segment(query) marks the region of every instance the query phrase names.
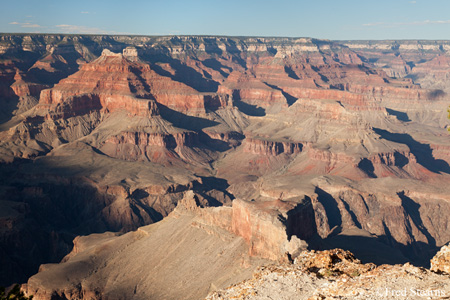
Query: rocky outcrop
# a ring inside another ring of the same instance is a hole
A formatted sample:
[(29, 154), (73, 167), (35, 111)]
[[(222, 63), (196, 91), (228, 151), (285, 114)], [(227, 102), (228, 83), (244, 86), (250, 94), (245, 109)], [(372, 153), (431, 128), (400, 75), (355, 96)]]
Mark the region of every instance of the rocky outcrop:
[(22, 73), (21, 75), (19, 71), (17, 71), (15, 76), (14, 77), (14, 81), (15, 81), (11, 86), (11, 88), (18, 97), (34, 96), (38, 97), (41, 91), (46, 88), (46, 86), (41, 84), (33, 83), (24, 81), (23, 75)]
[(210, 138), (213, 143), (218, 144), (220, 143), (218, 142), (223, 142), (227, 144), (232, 147), (236, 147), (240, 145), (242, 140), (246, 137), (244, 135), (238, 132), (234, 131), (226, 131), (224, 132), (210, 131), (206, 129), (201, 130)]
[(375, 265), (370, 263), (368, 264), (362, 264), (360, 260), (355, 257), (350, 251), (345, 251), (341, 249), (332, 249), (334, 250), (316, 251), (304, 251), (295, 259), (294, 263), (300, 267), (304, 271), (314, 273), (319, 277), (333, 276), (343, 276), (356, 277), (363, 273), (365, 273), (375, 269)]
[(439, 251), (433, 258), (431, 261), (431, 271), (442, 274), (450, 275), (450, 245), (447, 245), (442, 247)]
[(409, 264), (391, 266), (387, 265), (376, 267), (372, 264), (362, 264), (350, 252), (339, 249), (332, 250), (304, 252), (296, 259), (294, 264), (288, 265), (267, 266), (260, 268), (253, 274), (253, 278), (223, 290), (212, 293), (205, 299), (211, 300), (240, 299), (259, 299), (263, 298), (316, 300), (321, 299), (363, 299), (367, 300), (384, 299), (394, 299), (400, 297), (411, 299), (422, 299), (426, 297), (432, 299), (445, 298), (450, 292), (448, 285), (450, 281), (448, 276), (437, 275), (425, 269), (415, 267)]
[(265, 155), (276, 156), (284, 153), (287, 154), (296, 154), (301, 152), (303, 147), (302, 143), (285, 142), (277, 141), (271, 141), (258, 138), (246, 138), (243, 142), (243, 151), (249, 153), (260, 155)]
[(397, 152), (393, 153), (379, 153), (368, 159), (374, 164), (382, 164), (388, 166), (395, 166), (402, 167), (411, 161), (412, 162), (416, 162), (416, 158), (413, 154), (409, 152), (405, 152), (401, 153), (400, 152)]

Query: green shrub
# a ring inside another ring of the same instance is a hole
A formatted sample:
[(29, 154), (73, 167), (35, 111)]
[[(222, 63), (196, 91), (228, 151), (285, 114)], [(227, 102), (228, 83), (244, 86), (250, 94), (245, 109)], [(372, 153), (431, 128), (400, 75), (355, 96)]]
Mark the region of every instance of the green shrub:
[[(448, 113), (448, 119), (450, 119), (450, 105), (447, 111)], [(450, 126), (448, 126), (447, 129), (450, 133)]]

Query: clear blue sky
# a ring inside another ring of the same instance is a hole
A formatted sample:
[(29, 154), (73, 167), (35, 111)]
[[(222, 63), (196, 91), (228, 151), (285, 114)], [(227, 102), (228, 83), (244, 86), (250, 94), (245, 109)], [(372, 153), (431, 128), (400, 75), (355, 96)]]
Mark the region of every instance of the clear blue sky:
[(309, 37), (328, 39), (450, 39), (450, 0), (282, 0), (276, 1), (258, 0), (231, 0), (227, 1), (207, 0), (85, 0), (0, 0), (0, 32), (61, 33), (89, 33), (155, 35), (221, 35), (244, 36), (276, 36)]

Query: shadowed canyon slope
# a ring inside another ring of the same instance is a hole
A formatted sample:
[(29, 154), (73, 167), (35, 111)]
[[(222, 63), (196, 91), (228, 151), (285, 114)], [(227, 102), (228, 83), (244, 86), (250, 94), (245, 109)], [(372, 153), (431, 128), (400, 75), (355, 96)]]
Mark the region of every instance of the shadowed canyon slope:
[[(195, 299), (244, 279), (263, 261), (293, 259), (304, 249), (329, 249), (337, 247), (351, 251), (365, 263), (405, 263), (426, 266), (438, 249), (450, 240), (448, 212), (450, 208), (450, 138), (447, 132), (447, 109), (450, 103), (450, 41), (328, 41), (304, 38), (169, 37), (50, 35), (4, 35), (0, 37), (0, 196), (0, 256), (2, 267), (0, 285), (28, 282), (27, 290), (42, 299), (117, 299), (124, 295), (139, 298), (171, 299), (180, 295)], [(199, 279), (197, 293), (188, 294), (181, 286), (171, 290), (172, 283), (165, 280), (181, 261), (186, 262), (185, 270), (178, 274), (182, 286), (189, 287), (189, 270), (204, 261), (215, 280)], [(131, 278), (122, 273), (124, 264), (138, 270)]]

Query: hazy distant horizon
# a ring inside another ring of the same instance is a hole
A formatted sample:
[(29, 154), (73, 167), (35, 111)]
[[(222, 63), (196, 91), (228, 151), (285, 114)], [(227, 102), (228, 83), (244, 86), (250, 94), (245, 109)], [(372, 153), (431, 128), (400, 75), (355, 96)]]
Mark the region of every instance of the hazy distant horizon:
[(434, 42), (450, 42), (450, 38), (448, 39), (342, 39), (338, 40), (324, 39), (314, 37), (302, 36), (256, 36), (222, 35), (213, 35), (197, 34), (199, 35), (191, 34), (174, 34), (160, 35), (138, 34), (118, 34), (96, 33), (67, 33), (45, 32), (40, 33), (30, 32), (0, 32), (0, 35), (53, 35), (96, 36), (118, 36), (141, 37), (152, 37), (156, 38), (167, 37), (208, 37), (215, 38), (213, 37), (234, 38), (263, 38), (267, 39), (268, 38), (281, 39), (285, 38), (290, 39), (305, 39), (320, 40), (334, 42), (402, 42), (407, 42), (409, 41), (414, 42), (418, 41), (427, 42), (425, 41)]
[(190, 1), (173, 0), (165, 2), (137, 0), (125, 3), (115, 0), (107, 1), (103, 0), (91, 1), (86, 0), (57, 2), (53, 0), (17, 0), (4, 2), (0, 14), (0, 33), (92, 34), (162, 36), (178, 35), (256, 37), (307, 37), (332, 40), (450, 40), (450, 1), (442, 0), (432, 0), (360, 1), (350, 0), (294, 1), (290, 0), (270, 1), (239, 1), (233, 0), (226, 2), (200, 0)]

